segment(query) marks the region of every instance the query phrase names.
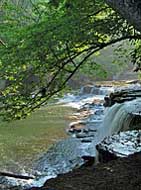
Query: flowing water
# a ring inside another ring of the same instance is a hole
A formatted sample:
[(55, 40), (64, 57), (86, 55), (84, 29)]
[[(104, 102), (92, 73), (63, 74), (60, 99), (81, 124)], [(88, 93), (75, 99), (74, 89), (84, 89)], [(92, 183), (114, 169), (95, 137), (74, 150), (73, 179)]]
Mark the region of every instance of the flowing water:
[(109, 109), (108, 107), (104, 118), (103, 125), (104, 125), (103, 132), (103, 136), (108, 136), (114, 133), (121, 131), (129, 130), (138, 129), (136, 128), (141, 129), (141, 120), (139, 116), (137, 115), (141, 113), (141, 99), (139, 98), (136, 99), (128, 102), (128, 101), (124, 103), (120, 104), (115, 104), (111, 107)]
[[(72, 114), (73, 108), (78, 109), (82, 108), (86, 105), (92, 102), (94, 98), (99, 99), (103, 99), (104, 95), (105, 89), (101, 89), (97, 94), (93, 94), (75, 95), (71, 94), (67, 95), (56, 104), (48, 107), (44, 107), (37, 112), (33, 114), (25, 120), (20, 121), (12, 122), (8, 124), (4, 123), (1, 123), (0, 130), (0, 141), (1, 157), (0, 166), (1, 170), (4, 170), (16, 173), (29, 173), (35, 174), (35, 170), (37, 170), (37, 176), (41, 176), (38, 180), (25, 182), (8, 178), (8, 183), (15, 185), (21, 184), (25, 187), (28, 187), (28, 184), (33, 185), (41, 186), (46, 179), (56, 176), (56, 174), (65, 172), (69, 171), (75, 167), (80, 165), (85, 162), (80, 158), (85, 154), (89, 155), (94, 154), (95, 148), (92, 144), (88, 142), (82, 144), (80, 139), (73, 138), (69, 138), (68, 140), (57, 142), (62, 139), (67, 137), (65, 130), (66, 126), (68, 126), (68, 120), (63, 117)], [(95, 122), (99, 124), (102, 120), (98, 114), (94, 120), (92, 115), (86, 122), (91, 123)], [(92, 106), (92, 110), (101, 109), (102, 104), (99, 106), (95, 105), (95, 107)], [(36, 159), (38, 161), (35, 168), (34, 163), (36, 163)], [(54, 144), (54, 146), (50, 148), (51, 144)], [(83, 92), (83, 88), (81, 91)]]
[(53, 105), (48, 107), (44, 107), (35, 113), (34, 113), (28, 118), (24, 120), (11, 122), (12, 123), (7, 123), (1, 122), (0, 127), (0, 164), (0, 171), (7, 171), (11, 172), (20, 173), (28, 169), (32, 168), (32, 164), (42, 153), (46, 152), (48, 148), (59, 140), (67, 137), (65, 130), (66, 126), (69, 122), (64, 118), (73, 111), (72, 109), (55, 105)]
[[(95, 147), (96, 144), (103, 140), (104, 137), (111, 135), (120, 131), (121, 130), (125, 130), (129, 128), (134, 119), (131, 115), (136, 109), (136, 105), (140, 102), (141, 106), (141, 100), (133, 101), (133, 103), (128, 102), (121, 104), (116, 104), (110, 108), (104, 111), (104, 108), (102, 104), (96, 102), (101, 102), (106, 94), (111, 92), (114, 88), (104, 87), (87, 87), (83, 87), (78, 95), (69, 94), (60, 99), (57, 104), (48, 108), (43, 108), (38, 112), (32, 115), (28, 121), (22, 121), (15, 123), (8, 124), (7, 126), (1, 126), (0, 131), (1, 137), (0, 144), (1, 148), (4, 148), (4, 154), (0, 157), (2, 157), (1, 163), (5, 163), (2, 161), (6, 158), (9, 163), (9, 158), (11, 158), (13, 163), (19, 166), (21, 163), (22, 169), (26, 166), (31, 165), (30, 161), (32, 158), (32, 164), (38, 157), (38, 162), (34, 165), (32, 169), (38, 173), (37, 177), (35, 181), (27, 181), (31, 186), (41, 186), (48, 178), (53, 177), (60, 173), (64, 173), (70, 171), (70, 170), (83, 164), (84, 162), (81, 156), (85, 155), (96, 156)], [(72, 137), (56, 142), (60, 139), (67, 137), (64, 129), (65, 129), (69, 122), (64, 119), (64, 115), (72, 114), (72, 108), (75, 108), (76, 114), (74, 115), (81, 115), (81, 110), (90, 111), (89, 117), (80, 120), (86, 124), (86, 130), (80, 129), (78, 133), (73, 133)], [(50, 148), (49, 149), (50, 144), (55, 144)], [(24, 154), (24, 161), (22, 158)], [(27, 182), (25, 187), (28, 186)], [(105, 111), (105, 117), (103, 116)], [(18, 182), (19, 185), (22, 182)], [(10, 154), (7, 152), (11, 152)]]

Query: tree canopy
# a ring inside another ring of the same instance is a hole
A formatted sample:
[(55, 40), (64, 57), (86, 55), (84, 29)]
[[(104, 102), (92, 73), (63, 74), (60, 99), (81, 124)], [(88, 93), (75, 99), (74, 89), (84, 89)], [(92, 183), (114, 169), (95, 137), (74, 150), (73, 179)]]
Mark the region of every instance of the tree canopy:
[(105, 0), (105, 2), (106, 2), (118, 12), (123, 16), (121, 17), (123, 17), (138, 30), (141, 31), (141, 1), (139, 0)]
[(0, 3), (0, 28), (1, 32), (0, 37), (0, 79), (5, 82), (5, 86), (1, 89), (0, 104), (1, 109), (0, 114), (5, 120), (18, 119), (25, 117), (45, 103), (52, 97), (62, 91), (69, 80), (79, 68), (84, 67), (85, 69), (85, 64), (89, 64), (90, 68), (94, 69), (98, 68), (98, 64), (92, 61), (91, 56), (110, 45), (126, 40), (128, 40), (134, 47), (132, 54), (133, 62), (139, 64), (140, 64), (140, 51), (141, 45), (140, 41), (141, 37), (140, 32), (135, 29), (139, 29), (131, 25), (127, 22), (125, 18), (112, 9), (104, 0), (90, 0), (86, 1), (82, 0), (76, 0), (72, 1), (68, 0), (10, 0), (2, 0)]

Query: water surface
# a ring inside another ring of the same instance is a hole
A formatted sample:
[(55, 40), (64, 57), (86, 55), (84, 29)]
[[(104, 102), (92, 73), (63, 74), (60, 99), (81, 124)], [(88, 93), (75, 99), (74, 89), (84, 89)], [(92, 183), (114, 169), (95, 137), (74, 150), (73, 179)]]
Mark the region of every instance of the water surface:
[(22, 172), (28, 168), (29, 170), (34, 162), (42, 153), (46, 152), (49, 147), (56, 142), (61, 139), (66, 138), (65, 129), (68, 123), (66, 119), (68, 115), (72, 112), (71, 108), (54, 105), (50, 105), (52, 106), (42, 108), (36, 112), (26, 119), (19, 121), (15, 121), (8, 123), (1, 122), (0, 127), (0, 164), (0, 170), (5, 170), (17, 172)]

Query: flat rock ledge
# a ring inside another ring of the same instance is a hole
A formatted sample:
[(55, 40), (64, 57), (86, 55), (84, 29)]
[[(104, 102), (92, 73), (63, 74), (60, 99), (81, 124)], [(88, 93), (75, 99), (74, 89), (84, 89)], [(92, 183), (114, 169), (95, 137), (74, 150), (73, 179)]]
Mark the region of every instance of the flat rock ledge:
[(132, 131), (120, 132), (119, 134), (107, 137), (99, 144), (96, 147), (99, 153), (99, 161), (102, 162), (107, 162), (111, 160), (116, 159), (120, 157), (127, 157), (130, 155), (134, 154), (138, 152), (141, 152), (141, 130), (134, 130)]
[(104, 105), (106, 107), (110, 107), (116, 103), (123, 103), (127, 101), (131, 101), (137, 98), (141, 98), (141, 86), (134, 86), (131, 88), (132, 87), (128, 88), (119, 88), (117, 89), (113, 92), (106, 96), (105, 95), (104, 102), (105, 100)]

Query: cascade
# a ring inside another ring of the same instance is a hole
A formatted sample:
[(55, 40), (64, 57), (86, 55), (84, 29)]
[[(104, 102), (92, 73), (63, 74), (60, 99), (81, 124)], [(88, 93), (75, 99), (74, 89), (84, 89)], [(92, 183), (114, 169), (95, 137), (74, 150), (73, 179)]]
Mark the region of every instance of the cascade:
[(111, 135), (118, 132), (127, 130), (141, 128), (141, 100), (139, 97), (138, 99), (120, 104), (115, 103), (112, 107), (108, 108), (107, 108), (104, 119), (102, 125), (102, 134), (101, 134), (103, 137)]
[(99, 95), (104, 95), (104, 96), (108, 94), (109, 94), (114, 91), (114, 88), (112, 87), (105, 87), (103, 86), (99, 88)]
[(114, 91), (114, 88), (112, 87), (96, 86), (92, 85), (86, 85), (88, 86), (83, 86), (80, 90), (80, 95), (88, 94), (95, 95), (105, 95), (110, 93)]
[[(80, 117), (78, 116), (82, 116), (83, 111), (90, 111), (88, 117), (81, 117), (82, 121), (86, 123), (86, 129), (78, 130), (79, 134), (76, 135), (62, 141), (56, 143), (44, 154), (39, 158), (37, 162), (34, 166), (34, 169), (37, 173), (37, 179), (33, 180), (28, 185), (27, 182), (12, 181), (10, 185), (18, 186), (18, 184), (24, 187), (38, 186), (40, 187), (47, 179), (52, 178), (61, 173), (68, 172), (77, 166), (83, 165), (84, 161), (82, 156), (87, 156), (91, 155), (97, 159), (97, 153), (95, 148), (96, 144), (100, 143), (105, 137), (121, 131), (126, 130), (133, 129), (133, 127), (139, 127), (141, 130), (141, 99), (137, 99), (119, 104), (117, 103), (110, 107), (105, 109), (105, 116), (103, 113), (104, 108), (102, 102), (104, 95), (108, 94), (113, 91), (114, 91), (114, 87), (101, 87), (89, 85), (81, 88), (79, 95), (68, 94), (57, 102), (70, 107), (70, 106), (74, 108), (74, 104), (77, 111), (74, 115)], [(10, 183), (8, 178), (6, 182)], [(13, 183), (17, 183), (16, 185)]]

